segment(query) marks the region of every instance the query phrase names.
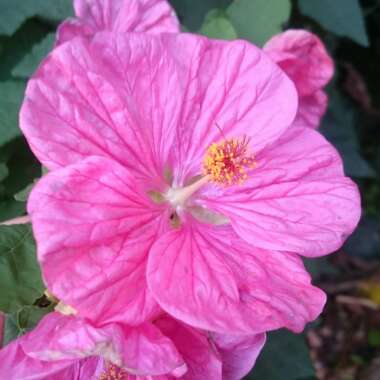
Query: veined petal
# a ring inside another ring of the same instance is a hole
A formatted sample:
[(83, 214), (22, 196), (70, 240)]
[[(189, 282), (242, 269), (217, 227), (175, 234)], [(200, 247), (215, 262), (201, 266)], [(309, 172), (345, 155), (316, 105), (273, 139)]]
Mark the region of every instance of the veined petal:
[(306, 323), (316, 318), (322, 310), (325, 300), (324, 293), (310, 284), (310, 278), (305, 270), (301, 260), (296, 255), (283, 252), (273, 252), (255, 248), (246, 243), (237, 236), (229, 225), (216, 227), (204, 225), (194, 222), (190, 223), (178, 230), (169, 232), (160, 238), (151, 249), (147, 271), (148, 285), (158, 302), (169, 314), (193, 326), (225, 334), (255, 334), (282, 327), (286, 327), (295, 331), (301, 331)]
[(334, 64), (322, 42), (315, 34), (305, 30), (289, 30), (273, 37), (266, 44), (264, 48), (265, 52), (278, 64), (294, 82), (298, 91), (300, 97), (311, 95), (315, 92), (323, 88), (332, 78), (334, 71)]
[(138, 324), (158, 312), (157, 304), (147, 290), (145, 283), (145, 272), (148, 251), (160, 232), (165, 229), (161, 216), (164, 212), (161, 206), (152, 203), (127, 169), (108, 159), (100, 157), (92, 157), (82, 162), (48, 174), (40, 180), (31, 193), (28, 204), (28, 212), (31, 218), (38, 249), (38, 257), (48, 289), (63, 302), (73, 307), (83, 315), (93, 320), (101, 319), (103, 323), (112, 320), (122, 320), (126, 323)]
[(160, 375), (169, 373), (176, 368), (183, 365), (183, 360), (172, 342), (159, 331), (156, 327), (148, 322), (137, 327), (130, 327), (118, 324), (107, 324), (97, 328), (82, 318), (64, 316), (58, 313), (51, 313), (42, 319), (37, 327), (22, 340), (22, 347), (28, 355), (41, 360), (52, 361), (84, 358), (94, 356), (98, 356), (112, 363), (133, 373), (143, 375)]
[(234, 229), (242, 238), (256, 247), (275, 250), (296, 252), (306, 256), (321, 256), (339, 249), (345, 240), (352, 232), (359, 221), (361, 212), (360, 197), (357, 187), (349, 178), (344, 177), (342, 164), (337, 152), (319, 133), (307, 128), (290, 130), (274, 145), (257, 157), (257, 168), (252, 171), (250, 178), (244, 185), (206, 194), (200, 202), (204, 206), (221, 213), (229, 218)]
[(257, 359), (265, 343), (266, 339), (265, 334), (249, 335), (250, 336), (240, 335), (234, 335), (212, 334), (212, 339), (215, 343), (223, 361), (223, 380), (240, 380), (249, 373), (254, 366)]
[[(28, 339), (26, 335), (12, 342), (0, 350), (0, 372), (3, 378), (9, 380), (51, 380), (64, 379), (71, 380), (81, 378), (86, 379), (90, 379), (95, 372), (97, 364), (98, 358), (94, 358), (81, 360), (64, 360), (49, 362), (36, 359), (27, 355), (22, 347), (23, 340)], [(41, 341), (44, 339), (40, 337)]]
[(226, 136), (240, 137), (244, 135), (251, 138), (251, 147), (254, 153), (258, 153), (278, 138), (293, 121), (297, 107), (297, 95), (293, 84), (283, 72), (259, 49), (243, 41), (215, 41), (199, 36), (183, 34), (163, 34), (154, 36), (145, 34), (115, 35), (106, 32), (97, 34), (92, 40), (76, 39), (55, 49), (40, 67), (28, 86), (20, 118), (21, 127), (33, 151), (44, 165), (52, 170), (79, 161), (90, 155), (100, 155), (110, 157), (135, 171), (141, 177), (155, 178), (160, 177), (169, 164), (177, 185), (181, 186), (187, 177), (199, 174), (203, 156), (211, 143)]

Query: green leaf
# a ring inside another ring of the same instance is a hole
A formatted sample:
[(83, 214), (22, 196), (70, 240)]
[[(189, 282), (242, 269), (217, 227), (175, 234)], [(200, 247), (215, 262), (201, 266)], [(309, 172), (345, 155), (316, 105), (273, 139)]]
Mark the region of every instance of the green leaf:
[(357, 121), (357, 116), (351, 104), (346, 101), (335, 89), (329, 97), (329, 109), (323, 121), (320, 130), (331, 143), (337, 148), (343, 159), (345, 171), (347, 175), (358, 178), (368, 178), (375, 177), (376, 174), (374, 170), (362, 156), (360, 152), (360, 148), (355, 128)]
[(15, 199), (16, 200), (20, 202), (26, 202), (29, 196), (29, 195), (35, 184), (36, 183), (32, 183), (22, 190), (20, 192), (16, 193), (14, 197)]
[(340, 36), (347, 37), (364, 46), (368, 46), (369, 42), (365, 27), (364, 17), (358, 0), (320, 0), (316, 1), (306, 0), (299, 0), (299, 6), (300, 10), (303, 14), (312, 18), (322, 25), (326, 29)]
[(6, 82), (0, 82), (0, 146), (5, 144), (21, 134), (18, 124), (18, 115), (21, 103), (24, 95), (25, 83), (18, 81), (8, 81)]
[(46, 35), (44, 39), (37, 44), (33, 46), (32, 51), (27, 54), (24, 58), (20, 60), (18, 64), (13, 68), (12, 73), (13, 76), (23, 78), (27, 78), (31, 76), (41, 62), (48, 54), (51, 51), (54, 44), (55, 36), (54, 32)]
[(22, 25), (24, 21), (35, 16), (40, 16), (50, 20), (57, 21), (71, 16), (72, 14), (71, 0), (0, 0), (0, 34), (7, 35), (11, 35)]
[(0, 181), (4, 180), (8, 175), (8, 169), (6, 165), (2, 163), (0, 163)]
[(205, 20), (200, 31), (200, 33), (211, 38), (214, 38), (228, 40), (232, 40), (237, 38), (237, 33), (234, 27), (225, 12), (225, 11), (215, 9), (210, 11), (206, 16)]
[(21, 332), (17, 324), (17, 316), (13, 314), (9, 314), (5, 316), (5, 322), (4, 331), (3, 344), (6, 345), (17, 338), (21, 335)]
[(0, 201), (0, 222), (1, 222), (20, 216), (24, 215), (26, 211), (25, 208), (25, 203), (22, 203), (13, 199), (4, 199)]
[(283, 24), (287, 22), (289, 18), (291, 9), (290, 0), (236, 0), (227, 8), (227, 13), (238, 33), (239, 37), (249, 40), (257, 45), (262, 46), (274, 35), (281, 32)]
[(314, 370), (309, 355), (308, 349), (304, 339), (303, 335), (299, 335), (284, 330), (268, 333), (268, 340), (252, 372), (247, 378), (247, 380), (298, 380), (314, 376)]
[(30, 225), (16, 225), (14, 226), (0, 226), (0, 310), (9, 313), (17, 311), (24, 306), (31, 305), (43, 294), (44, 286), (41, 277), (40, 270), (36, 258), (36, 249)]
[(212, 9), (218, 8), (223, 9), (227, 7), (233, 0), (170, 0), (170, 2), (174, 7), (179, 18), (182, 24), (184, 24), (187, 30), (192, 31), (197, 31), (201, 26), (206, 14)]

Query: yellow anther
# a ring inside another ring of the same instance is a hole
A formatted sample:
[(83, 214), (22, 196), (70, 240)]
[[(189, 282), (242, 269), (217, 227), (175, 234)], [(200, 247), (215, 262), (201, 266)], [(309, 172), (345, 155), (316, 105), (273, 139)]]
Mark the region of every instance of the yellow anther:
[(209, 148), (204, 159), (203, 166), (204, 174), (208, 176), (210, 180), (219, 184), (225, 185), (242, 184), (248, 177), (247, 170), (255, 168), (256, 164), (254, 156), (248, 152), (248, 145), (249, 141), (246, 137), (240, 140), (235, 139), (225, 140), (219, 143), (212, 143)]

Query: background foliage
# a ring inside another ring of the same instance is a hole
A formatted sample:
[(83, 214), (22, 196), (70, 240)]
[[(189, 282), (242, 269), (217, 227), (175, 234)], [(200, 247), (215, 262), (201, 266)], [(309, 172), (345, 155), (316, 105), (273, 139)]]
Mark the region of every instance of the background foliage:
[[(379, 70), (380, 40), (380, 0), (374, 0), (211, 0), (170, 0), (180, 18), (184, 30), (224, 39), (243, 38), (261, 46), (272, 36), (286, 28), (306, 28), (318, 34), (327, 45), (336, 62), (336, 75), (329, 89), (330, 105), (321, 130), (342, 154), (347, 174), (353, 177), (360, 187), (363, 199), (363, 218), (359, 229), (347, 243), (340, 255), (348, 260), (370, 260), (374, 280), (367, 286), (366, 299), (376, 305), (380, 304), (380, 292), (375, 275), (380, 257), (380, 74)], [(18, 128), (18, 112), (27, 80), (53, 45), (55, 29), (59, 21), (73, 15), (71, 0), (0, 0), (0, 222), (25, 214), (25, 202), (32, 183), (44, 173), (30, 151)], [(5, 343), (33, 327), (51, 307), (43, 294), (44, 288), (35, 258), (35, 243), (29, 226), (0, 226), (0, 310), (7, 313)], [(316, 374), (311, 361), (304, 335), (296, 335), (283, 331), (269, 334), (269, 340), (249, 380), (305, 380), (315, 378)], [(375, 325), (366, 330), (364, 345), (374, 349), (348, 355), (348, 365), (353, 363), (360, 369), (368, 367), (380, 348), (380, 326)], [(342, 265), (324, 259), (306, 263), (317, 282), (327, 278), (337, 281), (342, 277)], [(338, 360), (329, 364), (333, 370), (340, 365)], [(325, 323), (326, 315), (315, 326)], [(312, 355), (313, 345), (308, 334)], [(358, 278), (363, 274), (354, 272)], [(357, 377), (341, 377), (347, 379)]]

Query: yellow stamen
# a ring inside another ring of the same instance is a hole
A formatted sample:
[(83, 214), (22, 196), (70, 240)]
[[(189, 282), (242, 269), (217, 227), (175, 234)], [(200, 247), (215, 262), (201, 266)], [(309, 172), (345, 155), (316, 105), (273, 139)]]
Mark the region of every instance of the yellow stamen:
[(254, 155), (250, 154), (248, 150), (249, 141), (245, 136), (242, 140), (232, 139), (225, 140), (219, 143), (212, 143), (205, 156), (203, 164), (203, 171), (210, 181), (226, 186), (230, 185), (241, 184), (248, 178), (247, 171), (256, 167), (256, 163)]
[(124, 380), (128, 379), (128, 375), (126, 371), (122, 369), (111, 363), (107, 363), (106, 366), (105, 371), (103, 371), (100, 375), (99, 380)]

